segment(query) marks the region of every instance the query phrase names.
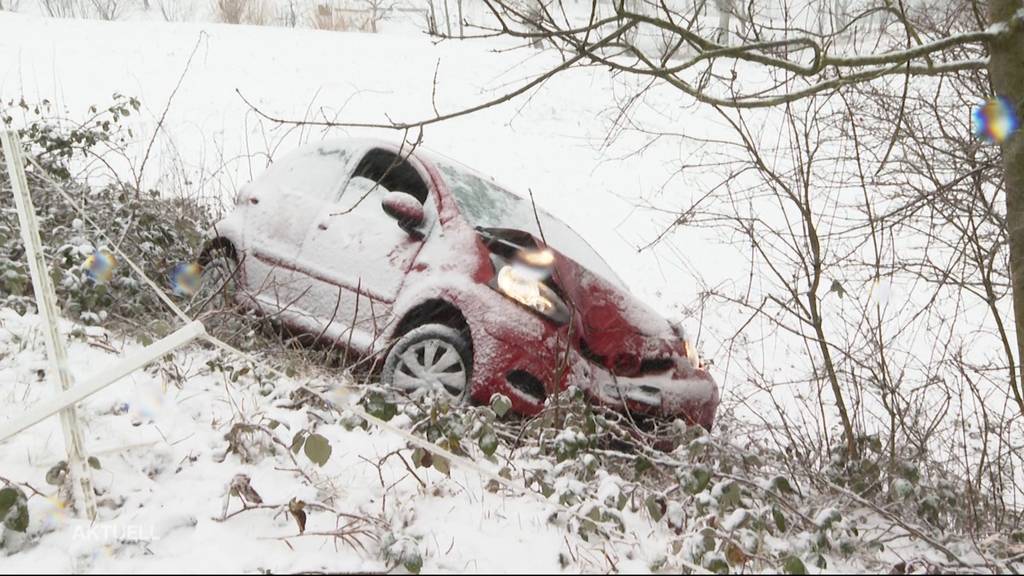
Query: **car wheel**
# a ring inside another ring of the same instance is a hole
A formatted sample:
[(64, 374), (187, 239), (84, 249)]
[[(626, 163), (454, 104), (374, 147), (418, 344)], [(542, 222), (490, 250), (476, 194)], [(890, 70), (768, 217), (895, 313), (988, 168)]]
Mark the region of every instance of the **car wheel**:
[(468, 339), (462, 331), (440, 324), (429, 324), (411, 330), (396, 341), (387, 354), (382, 374), (382, 383), (407, 391), (440, 385), (451, 395), (461, 398), (467, 397), (470, 381), (472, 358)]
[(222, 311), (235, 307), (235, 296), (238, 286), (239, 264), (228, 247), (218, 246), (210, 249), (209, 253), (204, 256), (205, 263), (202, 268), (201, 283), (199, 288), (192, 300), (194, 306), (193, 313), (207, 310)]

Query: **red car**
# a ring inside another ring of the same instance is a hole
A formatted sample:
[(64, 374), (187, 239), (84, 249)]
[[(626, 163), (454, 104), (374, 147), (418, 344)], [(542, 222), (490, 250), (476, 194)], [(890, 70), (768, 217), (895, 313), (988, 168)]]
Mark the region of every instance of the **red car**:
[(547, 396), (575, 384), (594, 402), (640, 414), (681, 418), (711, 428), (719, 399), (718, 388), (680, 329), (634, 298), (615, 273), (586, 242), (563, 222), (476, 172), (440, 155), (375, 141), (348, 139), (310, 144), (273, 163), (261, 176), (241, 189), (234, 212), (217, 224), (199, 262), (208, 270), (233, 266), (238, 270), (236, 298), (289, 326), (367, 355), (383, 354), (381, 380), (395, 387), (443, 386), (448, 392), (486, 404), (496, 392), (509, 397), (516, 412), (529, 416), (541, 411)]

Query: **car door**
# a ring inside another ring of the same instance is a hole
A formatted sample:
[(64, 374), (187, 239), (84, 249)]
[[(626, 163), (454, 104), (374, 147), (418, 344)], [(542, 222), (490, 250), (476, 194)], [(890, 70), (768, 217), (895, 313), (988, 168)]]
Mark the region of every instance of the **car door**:
[(294, 263), (301, 254), (302, 246), (310, 226), (321, 215), (324, 206), (336, 198), (353, 166), (350, 162), (354, 155), (351, 150), (340, 144), (326, 142), (307, 145), (279, 159), (254, 181), (241, 189), (238, 201), (239, 209), (245, 212), (244, 242), (247, 253), (245, 264), (247, 293), (255, 297), (258, 303), (270, 312), (287, 314), (294, 312), (308, 285), (294, 270)]
[[(412, 160), (404, 159), (394, 151), (377, 147), (366, 152), (336, 199), (325, 205), (306, 235), (299, 259), (299, 267), (310, 279), (308, 294), (302, 301), (302, 307), (314, 315), (316, 325), (309, 327), (331, 338), (345, 341), (358, 350), (371, 350), (390, 320), (392, 306), (431, 226), (437, 220), (433, 202), (428, 202), (429, 186), (422, 172)], [(382, 201), (389, 192), (408, 192), (424, 204), (424, 221), (415, 234), (405, 230), (382, 209)]]

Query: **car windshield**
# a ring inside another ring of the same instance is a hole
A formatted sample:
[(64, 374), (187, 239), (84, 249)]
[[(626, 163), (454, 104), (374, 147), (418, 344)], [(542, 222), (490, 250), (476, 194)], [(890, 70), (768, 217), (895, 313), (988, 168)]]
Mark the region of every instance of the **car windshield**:
[(445, 176), (451, 191), (462, 213), (475, 228), (512, 228), (521, 230), (545, 239), (550, 246), (607, 280), (623, 288), (624, 284), (609, 266), (588, 243), (567, 225), (538, 207), (534, 210), (534, 203), (500, 187), (469, 170), (438, 160), (437, 166)]

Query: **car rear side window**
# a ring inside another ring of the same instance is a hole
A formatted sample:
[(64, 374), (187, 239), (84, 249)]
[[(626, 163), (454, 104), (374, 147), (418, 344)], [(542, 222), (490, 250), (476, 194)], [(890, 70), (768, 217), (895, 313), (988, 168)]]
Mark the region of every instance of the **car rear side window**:
[(284, 189), (296, 190), (317, 197), (326, 201), (332, 200), (338, 193), (348, 174), (351, 155), (349, 149), (319, 143), (303, 147), (271, 164), (262, 177), (263, 181)]

